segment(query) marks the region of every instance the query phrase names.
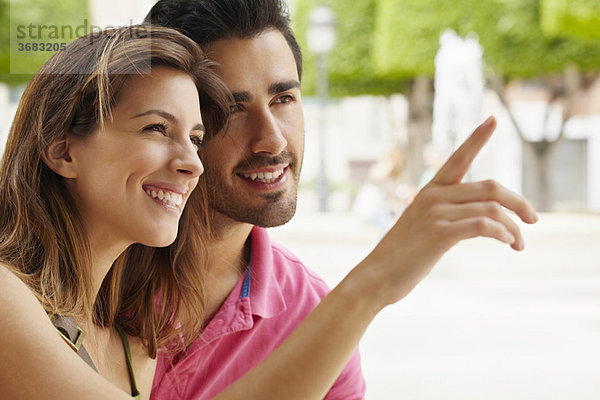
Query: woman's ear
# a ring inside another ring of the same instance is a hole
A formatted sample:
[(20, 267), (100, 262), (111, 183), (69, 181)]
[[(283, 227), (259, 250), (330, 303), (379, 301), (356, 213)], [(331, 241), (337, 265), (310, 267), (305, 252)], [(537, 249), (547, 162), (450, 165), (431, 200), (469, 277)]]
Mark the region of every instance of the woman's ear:
[(77, 178), (75, 163), (70, 155), (69, 138), (70, 137), (66, 136), (52, 143), (46, 149), (43, 154), (44, 161), (50, 169), (59, 175), (65, 178)]

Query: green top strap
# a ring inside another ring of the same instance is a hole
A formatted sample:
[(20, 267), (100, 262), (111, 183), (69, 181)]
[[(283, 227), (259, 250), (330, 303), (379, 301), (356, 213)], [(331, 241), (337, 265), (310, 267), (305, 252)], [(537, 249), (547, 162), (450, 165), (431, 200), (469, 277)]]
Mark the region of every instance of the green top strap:
[(132, 358), (128, 338), (126, 334), (118, 324), (115, 324), (114, 326), (121, 338), (125, 352), (128, 371), (129, 373), (131, 387), (132, 397), (137, 400), (141, 400), (141, 395), (137, 387), (132, 364)]

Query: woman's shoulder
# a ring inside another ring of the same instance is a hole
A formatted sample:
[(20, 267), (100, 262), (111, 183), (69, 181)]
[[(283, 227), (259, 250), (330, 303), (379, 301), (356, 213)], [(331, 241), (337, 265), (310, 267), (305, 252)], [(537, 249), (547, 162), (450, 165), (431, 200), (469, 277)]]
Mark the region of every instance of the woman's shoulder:
[[(7, 310), (5, 305), (12, 305), (13, 308), (18, 303), (37, 305), (42, 310), (41, 304), (37, 300), (33, 293), (27, 286), (15, 273), (12, 268), (0, 261), (0, 286), (2, 289), (0, 292), (0, 316), (3, 311), (9, 311), (11, 307)], [(5, 301), (10, 302), (5, 304)]]
[[(31, 291), (26, 285), (15, 273), (12, 268), (0, 261), (0, 286), (3, 289), (0, 293), (0, 302), (6, 298), (12, 301), (18, 301), (21, 296), (32, 297), (35, 299), (35, 297)], [(14, 297), (16, 295), (20, 295), (20, 296)]]
[[(47, 332), (53, 327), (49, 318), (43, 307), (29, 287), (22, 281), (12, 269), (5, 264), (0, 264), (0, 328), (0, 346), (8, 344), (15, 341), (20, 342), (22, 337), (30, 335), (35, 330), (43, 330)], [(0, 352), (4, 350), (0, 348)]]
[(42, 306), (28, 286), (20, 279), (10, 267), (0, 262), (0, 286), (3, 290), (0, 290), (0, 325), (4, 327), (8, 326), (13, 327), (23, 321), (24, 317), (30, 320), (44, 321), (49, 319)]
[[(104, 379), (84, 363), (77, 354), (68, 347), (57, 333), (40, 302), (27, 286), (8, 266), (0, 264), (0, 352), (2, 359), (0, 366), (0, 386), (2, 390), (1, 398), (37, 399), (41, 398), (55, 400), (67, 398), (88, 399), (126, 399), (130, 397)], [(55, 383), (62, 382), (61, 386)]]

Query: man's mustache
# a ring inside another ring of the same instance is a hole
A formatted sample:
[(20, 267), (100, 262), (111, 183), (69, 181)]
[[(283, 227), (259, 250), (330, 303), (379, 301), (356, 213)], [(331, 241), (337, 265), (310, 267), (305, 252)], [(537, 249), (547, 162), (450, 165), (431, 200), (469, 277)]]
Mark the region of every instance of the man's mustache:
[(234, 169), (236, 171), (243, 171), (276, 165), (285, 164), (294, 165), (297, 161), (295, 156), (291, 153), (285, 151), (276, 156), (253, 155), (240, 162)]

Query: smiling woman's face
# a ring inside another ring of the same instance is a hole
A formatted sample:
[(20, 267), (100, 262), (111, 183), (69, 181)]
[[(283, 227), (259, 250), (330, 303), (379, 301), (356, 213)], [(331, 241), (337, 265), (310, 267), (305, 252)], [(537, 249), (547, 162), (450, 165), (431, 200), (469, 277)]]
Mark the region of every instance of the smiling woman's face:
[(99, 241), (103, 245), (140, 243), (150, 246), (162, 247), (168, 245), (175, 239), (182, 210), (203, 171), (197, 152), (204, 133), (197, 90), (192, 79), (185, 73), (165, 67), (157, 67), (148, 75), (133, 75), (119, 92), (118, 101), (104, 127), (84, 139), (69, 135), (68, 142), (74, 177), (67, 181), (84, 221), (86, 231), (93, 245)]

